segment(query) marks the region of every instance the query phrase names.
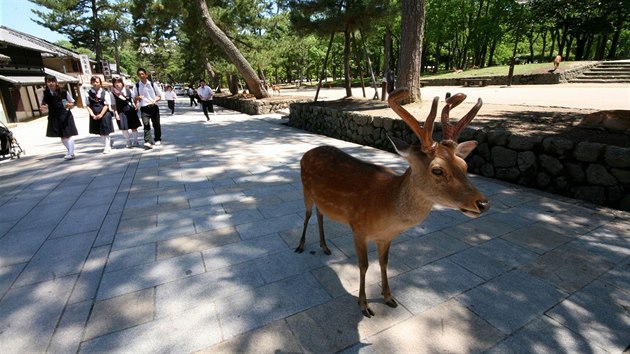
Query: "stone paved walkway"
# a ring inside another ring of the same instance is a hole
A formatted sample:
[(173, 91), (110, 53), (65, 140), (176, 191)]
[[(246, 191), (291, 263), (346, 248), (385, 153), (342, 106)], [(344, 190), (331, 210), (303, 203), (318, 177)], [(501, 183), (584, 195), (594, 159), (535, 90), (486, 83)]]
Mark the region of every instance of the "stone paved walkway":
[(304, 152), (321, 144), (332, 144), (362, 158), (403, 170), (403, 160), (389, 153), (299, 131), (279, 124), (277, 116), (254, 117), (220, 109), (210, 124), (182, 100), (177, 102), (177, 115), (162, 117), (164, 145), (153, 150), (125, 149), (117, 131), (117, 146), (111, 154), (102, 155), (99, 137), (87, 135), (87, 117), (82, 109), (74, 109), (81, 134), (76, 140), (78, 155), (75, 161), (63, 161), (64, 148), (57, 139), (44, 138), (45, 118), (11, 129), (27, 152), (21, 159), (0, 161), (0, 353), (52, 352), (61, 353), (123, 352), (127, 353), (270, 352), (418, 353), (451, 352), (623, 353), (630, 344), (630, 215), (479, 177), (471, 177), (492, 202), (492, 210), (479, 219), (469, 219), (458, 212), (438, 208), (420, 225), (399, 236), (390, 252), (390, 284), (400, 307), (391, 309), (382, 302), (378, 262), (373, 248), (368, 276), (368, 297), (377, 316), (364, 319), (356, 303), (359, 273), (349, 228), (326, 221), (331, 257), (319, 250), (315, 225), (310, 226), (306, 253), (293, 253), (301, 231), (304, 210), (299, 173), (299, 159)]

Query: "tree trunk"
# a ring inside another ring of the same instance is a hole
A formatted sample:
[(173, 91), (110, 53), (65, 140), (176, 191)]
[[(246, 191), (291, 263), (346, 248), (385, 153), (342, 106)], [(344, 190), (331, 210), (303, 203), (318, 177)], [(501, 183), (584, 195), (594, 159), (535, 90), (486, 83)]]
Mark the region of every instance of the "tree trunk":
[(420, 102), (421, 98), (420, 87), (420, 73), (422, 53), (425, 16), (425, 0), (401, 0), (402, 19), (401, 32), (401, 39), (398, 76), (396, 83), (399, 88), (404, 87), (408, 88), (410, 95), (406, 103), (415, 102)]
[[(94, 27), (93, 31), (94, 35), (95, 59), (97, 63), (97, 67), (99, 67), (103, 64), (101, 63), (102, 57), (102, 51), (100, 39), (100, 30), (96, 27), (96, 23), (98, 20), (98, 10), (96, 0), (91, 0), (92, 20), (92, 24)], [(102, 73), (102, 67), (101, 70)]]
[(232, 64), (234, 64), (241, 75), (246, 82), (252, 94), (258, 99), (270, 96), (264, 87), (263, 83), (259, 78), (256, 73), (234, 44), (229, 39), (225, 33), (216, 25), (210, 16), (208, 10), (205, 0), (196, 0), (197, 5), (201, 13), (201, 17), (206, 31), (215, 44), (223, 50)]
[(346, 93), (346, 97), (352, 97), (351, 83), (350, 70), (350, 57), (351, 53), (350, 46), (350, 31), (347, 26), (344, 32), (344, 74)]

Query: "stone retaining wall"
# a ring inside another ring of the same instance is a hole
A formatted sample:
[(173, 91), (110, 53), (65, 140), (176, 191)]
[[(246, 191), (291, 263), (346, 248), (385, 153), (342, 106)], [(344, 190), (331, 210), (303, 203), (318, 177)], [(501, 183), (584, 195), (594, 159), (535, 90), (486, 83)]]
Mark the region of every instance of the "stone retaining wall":
[[(585, 142), (574, 143), (566, 139), (523, 136), (500, 130), (487, 132), (481, 128), (468, 127), (460, 134), (460, 141), (477, 140), (480, 144), (467, 159), (469, 166), (469, 172), (510, 182), (630, 212), (630, 148)], [(295, 103), (290, 105), (289, 125), (304, 130), (393, 152), (393, 148), (387, 138), (386, 133), (414, 144), (419, 141), (402, 120), (382, 117), (377, 117), (306, 104)], [(439, 139), (441, 126), (436, 122), (434, 138)]]
[(312, 98), (302, 98), (298, 97), (288, 98), (283, 97), (281, 100), (272, 98), (258, 100), (254, 98), (248, 99), (233, 95), (223, 95), (219, 94), (214, 96), (213, 101), (214, 104), (232, 110), (251, 115), (259, 115), (273, 113), (283, 110), (288, 110), (290, 103), (303, 102), (312, 102)]
[[(514, 75), (513, 78), (512, 84), (517, 85), (548, 84), (566, 83), (588, 69), (598, 64), (598, 62), (597, 62), (576, 68), (556, 73), (535, 74), (527, 75)], [(462, 86), (461, 80), (464, 78), (479, 78), (488, 79), (485, 85), (506, 85), (508, 80), (508, 76), (464, 76), (466, 77), (458, 78), (443, 79), (421, 78), (426, 82), (425, 86)]]

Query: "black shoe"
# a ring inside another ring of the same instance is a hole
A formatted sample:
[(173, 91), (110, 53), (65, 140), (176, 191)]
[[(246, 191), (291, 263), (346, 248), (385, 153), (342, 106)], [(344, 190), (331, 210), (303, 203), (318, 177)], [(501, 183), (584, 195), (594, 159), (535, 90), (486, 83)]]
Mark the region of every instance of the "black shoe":
[(210, 121), (210, 118), (207, 116), (206, 115), (207, 121)]

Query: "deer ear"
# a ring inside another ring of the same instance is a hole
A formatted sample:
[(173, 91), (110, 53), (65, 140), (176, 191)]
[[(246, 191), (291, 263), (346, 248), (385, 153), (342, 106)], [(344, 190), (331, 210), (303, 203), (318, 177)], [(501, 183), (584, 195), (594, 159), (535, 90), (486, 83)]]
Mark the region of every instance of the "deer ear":
[(478, 143), (479, 142), (472, 140), (474, 141), (468, 141), (458, 144), (455, 150), (455, 154), (461, 158), (463, 159), (467, 157), (476, 147)]
[(404, 157), (406, 157), (409, 155), (409, 151), (410, 145), (404, 141), (395, 137), (391, 136), (388, 133), (387, 136), (390, 141), (393, 145), (395, 149), (398, 154)]

